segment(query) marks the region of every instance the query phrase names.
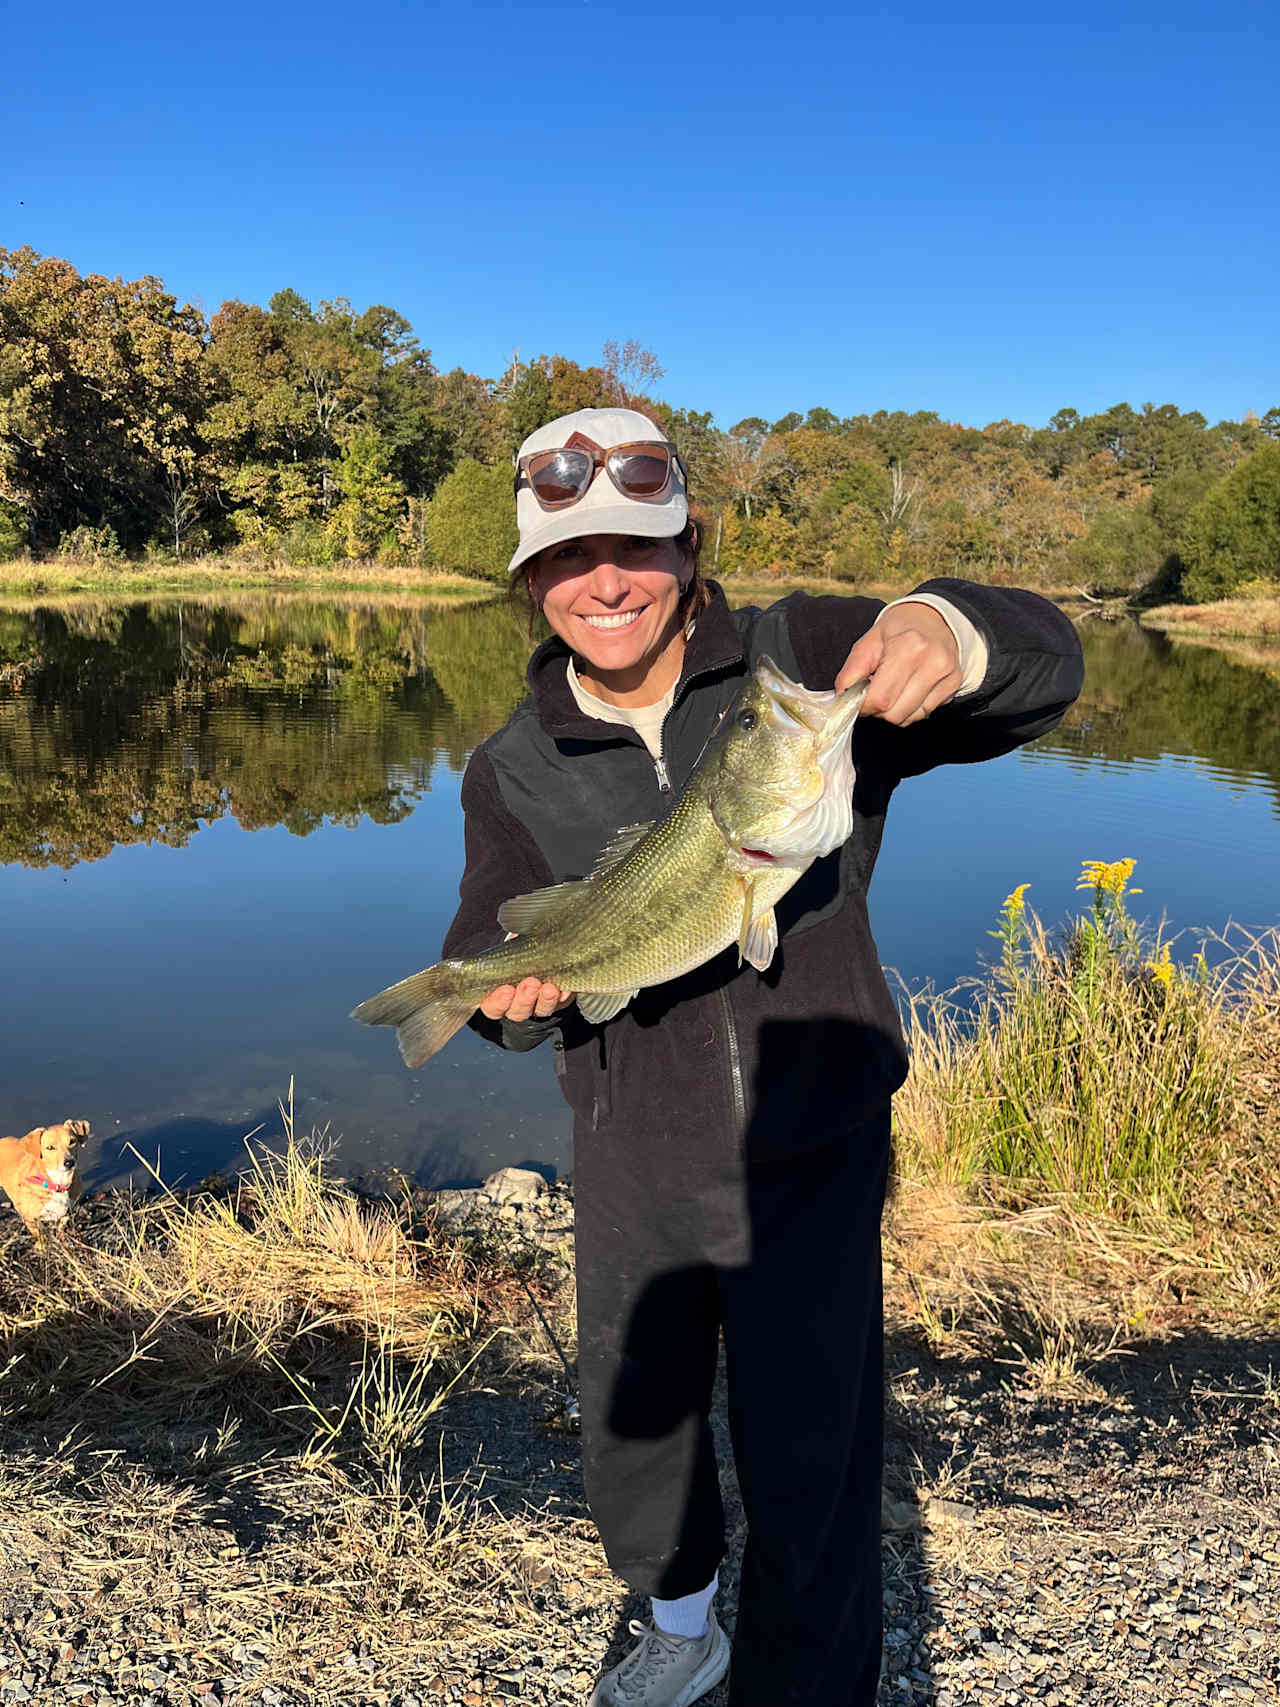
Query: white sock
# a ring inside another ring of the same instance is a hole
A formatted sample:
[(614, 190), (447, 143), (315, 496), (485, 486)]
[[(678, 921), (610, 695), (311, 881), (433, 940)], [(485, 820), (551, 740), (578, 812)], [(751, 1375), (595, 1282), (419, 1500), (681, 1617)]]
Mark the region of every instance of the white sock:
[(709, 1627), (708, 1614), (718, 1587), (718, 1572), (703, 1590), (672, 1600), (652, 1598), (651, 1604), (654, 1623), (663, 1633), (688, 1639), (696, 1639), (705, 1635)]

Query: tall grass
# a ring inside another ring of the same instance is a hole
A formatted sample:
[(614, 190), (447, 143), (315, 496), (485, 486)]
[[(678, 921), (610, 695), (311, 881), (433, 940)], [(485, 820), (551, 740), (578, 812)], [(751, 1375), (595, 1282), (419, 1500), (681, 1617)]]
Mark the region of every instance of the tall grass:
[(1085, 862), (1079, 887), (1092, 891), (1091, 907), (1061, 934), (1051, 935), (1026, 904), (1026, 884), (1007, 897), (995, 932), (1000, 958), (986, 978), (964, 993), (916, 999), (907, 1014), (914, 1070), (896, 1105), (900, 1167), (918, 1178), (1027, 1203), (1048, 1195), (1134, 1222), (1150, 1216), (1187, 1217), (1221, 1165), (1232, 1140), (1242, 1065), (1248, 1056), (1255, 1021), (1276, 1015), (1280, 945), (1274, 936), (1236, 944), (1236, 952), (1212, 968), (1201, 951), (1182, 964), (1165, 932), (1140, 927), (1129, 908), (1134, 861)]

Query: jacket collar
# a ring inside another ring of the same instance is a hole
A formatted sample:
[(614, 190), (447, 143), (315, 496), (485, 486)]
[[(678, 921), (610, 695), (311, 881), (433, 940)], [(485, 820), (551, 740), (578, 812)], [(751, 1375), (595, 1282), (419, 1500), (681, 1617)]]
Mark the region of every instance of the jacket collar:
[[(567, 667), (571, 651), (559, 636), (553, 635), (539, 645), (530, 658), (526, 674), (538, 720), (550, 734), (561, 737), (640, 740), (630, 725), (605, 722), (581, 712), (568, 684)], [(681, 672), (673, 700), (673, 708), (694, 679), (742, 664), (745, 655), (742, 641), (722, 589), (717, 582), (708, 582), (712, 602), (698, 617), (694, 632), (687, 644)]]

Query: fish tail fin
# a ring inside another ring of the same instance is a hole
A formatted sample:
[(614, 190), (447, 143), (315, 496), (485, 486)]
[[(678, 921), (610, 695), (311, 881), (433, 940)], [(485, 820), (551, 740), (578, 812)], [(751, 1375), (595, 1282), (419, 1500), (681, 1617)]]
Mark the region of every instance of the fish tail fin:
[(402, 1057), (409, 1068), (417, 1068), (434, 1056), (467, 1021), (477, 1006), (472, 998), (459, 992), (452, 968), (439, 962), (364, 1001), (351, 1013), (353, 1018), (367, 1025), (394, 1025)]

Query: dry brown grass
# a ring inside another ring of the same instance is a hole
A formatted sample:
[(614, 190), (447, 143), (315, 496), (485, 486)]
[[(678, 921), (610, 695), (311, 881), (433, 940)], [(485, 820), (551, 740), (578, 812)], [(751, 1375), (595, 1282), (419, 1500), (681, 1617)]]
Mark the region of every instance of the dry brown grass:
[(1163, 605), (1144, 610), (1141, 615), (1142, 624), (1176, 635), (1190, 635), (1280, 639), (1280, 591), (1267, 596), (1227, 599), (1200, 605)]
[(378, 1688), (414, 1686), (479, 1646), (502, 1652), (526, 1641), (539, 1588), (562, 1577), (568, 1601), (610, 1603), (616, 1594), (591, 1528), (574, 1508), (525, 1513), (526, 1493), (493, 1467), (531, 1448), (500, 1438), (525, 1413), (517, 1396), (479, 1432), (467, 1428), (468, 1407), (499, 1404), (499, 1389), (544, 1388), (551, 1359), (528, 1305), (539, 1296), (552, 1320), (558, 1265), (511, 1253), (500, 1239), (463, 1244), (440, 1229), (418, 1193), (371, 1202), (328, 1176), (324, 1142), (295, 1138), (287, 1112), (284, 1154), (254, 1153), (246, 1176), (227, 1187), (81, 1206), (82, 1225), (44, 1259), (16, 1229), (0, 1245), (0, 1507), (6, 1511), (6, 1574), (58, 1583), (58, 1603), (81, 1606), (79, 1644), (101, 1654), (120, 1695), (146, 1688), (136, 1672), (150, 1654), (179, 1658), (193, 1680), (256, 1669), (255, 1680), (331, 1701), (350, 1696), (352, 1648), (363, 1642), (377, 1654)]
[(397, 593), (430, 593), (438, 597), (494, 597), (503, 589), (459, 573), (354, 562), (331, 566), (299, 567), (274, 561), (212, 556), (151, 563), (18, 558), (0, 563), (0, 590), (16, 595), (45, 596), (89, 591), (122, 595), (181, 593), (228, 590), (346, 590)]

